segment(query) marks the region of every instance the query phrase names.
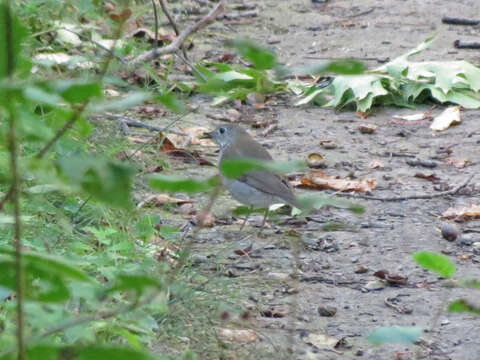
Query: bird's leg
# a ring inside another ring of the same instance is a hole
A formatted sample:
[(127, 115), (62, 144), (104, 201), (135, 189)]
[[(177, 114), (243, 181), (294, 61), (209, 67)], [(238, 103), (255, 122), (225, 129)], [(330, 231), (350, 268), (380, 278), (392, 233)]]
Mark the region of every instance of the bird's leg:
[[(242, 231), (248, 219), (249, 214), (247, 214), (241, 226), (239, 231)], [(253, 206), (250, 206), (250, 212), (254, 211), (253, 210)]]
[(268, 218), (269, 208), (267, 208), (264, 214), (264, 216), (261, 227), (260, 232), (260, 234), (263, 230), (266, 222), (267, 216)]

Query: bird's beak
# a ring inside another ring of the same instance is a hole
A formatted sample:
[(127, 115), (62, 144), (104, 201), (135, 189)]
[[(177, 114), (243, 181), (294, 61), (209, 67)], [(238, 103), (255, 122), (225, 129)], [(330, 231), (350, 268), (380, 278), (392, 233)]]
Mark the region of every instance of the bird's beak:
[(213, 131), (209, 132), (204, 132), (203, 135), (200, 136), (200, 139), (213, 139)]

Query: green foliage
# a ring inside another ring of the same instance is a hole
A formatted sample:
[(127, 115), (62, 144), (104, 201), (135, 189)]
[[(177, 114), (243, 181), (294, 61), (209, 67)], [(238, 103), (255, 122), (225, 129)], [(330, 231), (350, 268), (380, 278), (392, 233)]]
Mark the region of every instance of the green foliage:
[(459, 312), (464, 313), (462, 312), (472, 313), (478, 315), (480, 315), (480, 307), (472, 305), (465, 300), (456, 300), (449, 305), (448, 310), (450, 312)]
[(20, 56), (21, 49), (21, 45), (26, 36), (26, 31), (20, 24), (16, 17), (12, 16), (11, 11), (3, 0), (0, 4), (0, 81), (7, 75), (8, 67), (10, 66), (12, 73), (18, 66), (22, 60)]
[(390, 327), (383, 327), (377, 328), (369, 334), (367, 338), (369, 342), (376, 345), (380, 345), (386, 343), (400, 343), (411, 344), (418, 339), (422, 331), (422, 329), (418, 327), (413, 327), (394, 326)]
[(348, 75), (336, 77), (330, 85), (324, 88), (318, 89), (314, 86), (300, 86), (302, 99), (296, 105), (301, 105), (313, 102), (319, 105), (341, 108), (348, 105), (352, 105), (361, 112), (365, 112), (375, 105), (385, 105), (412, 106), (416, 103), (422, 103), (430, 98), (441, 103), (454, 103), (467, 108), (480, 108), (480, 68), (465, 61), (435, 61), (415, 62), (409, 61), (409, 57), (418, 53), (429, 47), (434, 38), (430, 38), (411, 51), (374, 70), (361, 75), (352, 76)]
[(332, 196), (321, 194), (309, 194), (307, 195), (298, 196), (297, 200), (298, 199), (301, 209), (306, 212), (310, 211), (314, 209), (319, 209), (323, 207), (333, 207), (347, 209), (352, 212), (358, 214), (363, 214), (364, 210), (363, 206)]
[(446, 278), (450, 278), (455, 272), (455, 267), (446, 256), (425, 251), (420, 251), (413, 254), (414, 259), (419, 265), (428, 270), (434, 271), (439, 275)]
[(262, 47), (256, 43), (248, 39), (239, 38), (234, 40), (229, 43), (229, 45), (233, 46), (241, 56), (252, 63), (253, 67), (259, 70), (265, 70), (272, 69), (276, 64), (275, 54), (273, 52)]
[(265, 170), (280, 173), (285, 173), (293, 171), (299, 171), (305, 169), (305, 163), (301, 161), (278, 162), (268, 161), (263, 161), (255, 159), (224, 159), (219, 167), (222, 174), (229, 178), (237, 178), (246, 173), (253, 170)]
[(148, 178), (150, 187), (156, 190), (174, 193), (174, 192), (178, 192), (193, 193), (205, 191), (211, 189), (219, 184), (217, 176), (211, 178), (204, 181), (199, 181), (191, 179), (165, 175), (154, 174)]

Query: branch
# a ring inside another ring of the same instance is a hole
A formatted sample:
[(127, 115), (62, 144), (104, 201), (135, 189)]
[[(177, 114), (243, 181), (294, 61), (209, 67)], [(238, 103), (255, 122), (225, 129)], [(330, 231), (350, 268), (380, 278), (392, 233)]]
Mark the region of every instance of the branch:
[[(169, 12), (165, 2), (165, 0), (159, 0), (162, 10), (167, 18), (175, 33), (177, 37), (178, 37), (180, 33), (178, 28), (172, 17)], [(185, 47), (182, 43), (181, 49), (186, 60), (188, 58)]]
[(193, 33), (215, 21), (215, 20), (224, 10), (224, 5), (222, 0), (209, 13), (198, 22), (188, 26), (176, 37), (174, 41), (167, 46), (158, 49), (154, 49), (144, 53), (136, 57), (136, 58), (129, 62), (129, 65), (135, 66), (143, 62), (147, 62), (165, 54), (169, 54), (178, 52), (180, 50), (181, 46), (188, 36)]
[(392, 197), (378, 197), (362, 195), (351, 194), (345, 193), (337, 193), (334, 195), (338, 196), (361, 199), (391, 202), (408, 200), (429, 199), (436, 198), (451, 195), (458, 193), (462, 189), (467, 186), (474, 176), (475, 175), (471, 175), (465, 182), (458, 186), (453, 189), (446, 191), (433, 194), (416, 194), (408, 196)]

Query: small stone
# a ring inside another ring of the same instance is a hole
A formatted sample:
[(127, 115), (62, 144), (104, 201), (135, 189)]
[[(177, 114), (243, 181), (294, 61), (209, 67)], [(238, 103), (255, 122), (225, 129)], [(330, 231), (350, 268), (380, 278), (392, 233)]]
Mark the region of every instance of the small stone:
[(451, 242), (455, 241), (459, 233), (459, 231), (456, 225), (451, 223), (446, 222), (441, 225), (441, 232), (444, 239)]
[(335, 307), (326, 305), (320, 305), (317, 309), (318, 312), (320, 316), (325, 317), (332, 317), (336, 314), (337, 310)]
[(474, 254), (479, 255), (480, 255), (480, 242), (474, 242), (472, 245), (472, 249)]
[(371, 291), (382, 290), (385, 288), (385, 284), (381, 281), (377, 280), (371, 280), (373, 281), (369, 281), (364, 287), (367, 291)]
[(449, 324), (451, 322), (449, 320), (445, 319), (441, 321), (441, 326), (444, 326)]
[(378, 128), (376, 125), (372, 124), (361, 124), (358, 129), (363, 134), (370, 134), (374, 133), (377, 129)]
[(364, 355), (364, 351), (362, 350), (357, 350), (355, 354), (355, 355), (359, 357)]
[(357, 257), (353, 257), (349, 260), (353, 263), (357, 263), (359, 260), (359, 258)]
[(477, 237), (472, 234), (462, 234), (459, 239), (459, 244), (463, 246), (470, 246), (475, 243), (475, 241)]
[(354, 273), (358, 274), (362, 274), (367, 273), (369, 269), (366, 267), (362, 265), (361, 265), (356, 269), (355, 269)]
[(208, 258), (206, 256), (198, 254), (192, 254), (191, 257), (192, 262), (195, 264), (207, 263), (208, 262)]

